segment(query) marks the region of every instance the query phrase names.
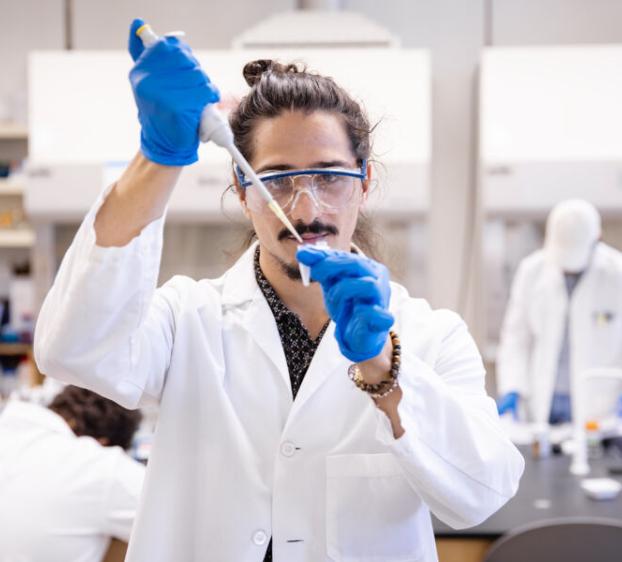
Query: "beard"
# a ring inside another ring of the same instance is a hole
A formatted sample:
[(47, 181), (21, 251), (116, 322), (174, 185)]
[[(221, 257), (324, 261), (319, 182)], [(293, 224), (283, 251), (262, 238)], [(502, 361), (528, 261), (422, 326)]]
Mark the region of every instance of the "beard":
[(302, 282), (302, 279), (298, 265), (293, 265), (286, 262), (277, 257), (281, 269), (289, 279), (296, 281)]
[[(316, 219), (311, 224), (304, 224), (299, 221), (294, 226), (298, 233), (302, 235), (306, 233), (319, 234), (330, 234), (337, 235), (339, 231), (334, 225), (323, 223)], [(302, 282), (300, 271), (297, 262), (291, 264), (286, 262), (274, 254), (272, 255), (277, 261), (283, 272), (289, 279), (296, 281)], [(292, 236), (291, 233), (284, 227), (279, 233), (277, 238), (280, 241)]]

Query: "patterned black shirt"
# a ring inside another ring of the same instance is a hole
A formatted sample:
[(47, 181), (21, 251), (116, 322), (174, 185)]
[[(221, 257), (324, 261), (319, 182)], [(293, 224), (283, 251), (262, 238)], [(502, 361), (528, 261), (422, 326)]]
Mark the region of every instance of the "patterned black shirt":
[(290, 378), (293, 396), (295, 398), (317, 348), (330, 322), (327, 322), (315, 340), (311, 339), (306, 329), (296, 314), (287, 308), (262, 272), (259, 263), (259, 245), (255, 251), (254, 264), (256, 280), (270, 307), (274, 316), (283, 347)]
[[(306, 329), (297, 315), (285, 306), (261, 270), (259, 262), (260, 247), (258, 245), (254, 256), (254, 268), (256, 280), (270, 307), (274, 316), (287, 363), (294, 400), (296, 396), (316, 350), (330, 322), (327, 322), (315, 340), (311, 339)], [(263, 562), (272, 562), (272, 542), (270, 542)]]

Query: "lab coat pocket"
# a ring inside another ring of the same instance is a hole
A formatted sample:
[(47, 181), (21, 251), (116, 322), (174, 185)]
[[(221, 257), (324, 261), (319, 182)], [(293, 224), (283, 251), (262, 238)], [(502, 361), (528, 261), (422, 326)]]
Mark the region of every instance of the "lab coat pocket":
[(372, 454), (337, 455), (327, 457), (327, 511), (326, 516), (327, 550), (330, 560), (337, 562), (418, 562), (422, 557), (424, 540), (419, 536), (422, 502), (404, 478), (401, 469), (392, 454)]

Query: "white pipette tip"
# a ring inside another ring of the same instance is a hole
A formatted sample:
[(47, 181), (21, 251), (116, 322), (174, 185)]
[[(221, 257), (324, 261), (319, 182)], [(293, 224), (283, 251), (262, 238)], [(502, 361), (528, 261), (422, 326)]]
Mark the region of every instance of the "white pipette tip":
[(268, 206), (281, 221), (300, 244), (304, 244), (304, 241), (291, 222), (287, 217), (284, 212), (275, 200), (271, 199), (268, 203)]
[(136, 35), (142, 40), (144, 46), (148, 47), (155, 43), (158, 39), (157, 35), (154, 31), (149, 24), (145, 23), (135, 31)]
[[(303, 286), (308, 287), (310, 284), (310, 267), (306, 265), (299, 262), (299, 269)], [(321, 249), (328, 249), (329, 247), (326, 241), (322, 240), (313, 245), (313, 247)]]
[(310, 284), (310, 267), (301, 263), (299, 263), (299, 269), (303, 286), (308, 287)]

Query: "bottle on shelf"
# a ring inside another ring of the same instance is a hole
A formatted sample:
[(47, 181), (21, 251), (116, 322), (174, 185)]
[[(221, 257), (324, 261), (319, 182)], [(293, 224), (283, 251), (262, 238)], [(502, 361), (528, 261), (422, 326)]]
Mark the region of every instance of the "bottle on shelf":
[(552, 448), (550, 436), (550, 426), (547, 424), (538, 424), (534, 429), (532, 445), (532, 456), (537, 459), (546, 458), (550, 456), (552, 451)]
[(585, 425), (587, 449), (588, 459), (597, 459), (603, 457), (603, 451), (600, 427), (599, 421), (594, 420), (587, 420)]

